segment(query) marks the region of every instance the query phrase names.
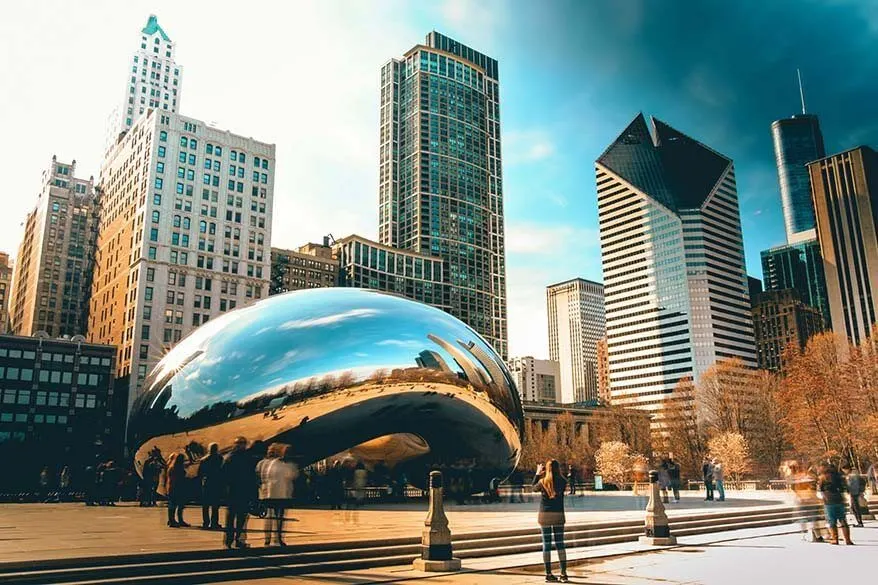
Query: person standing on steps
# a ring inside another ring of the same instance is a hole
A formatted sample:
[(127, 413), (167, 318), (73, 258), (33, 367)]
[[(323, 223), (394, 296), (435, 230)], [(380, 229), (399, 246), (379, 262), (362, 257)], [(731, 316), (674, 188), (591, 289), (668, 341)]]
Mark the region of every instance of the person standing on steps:
[(541, 529), (543, 557), (547, 582), (556, 582), (560, 580), (551, 572), (551, 552), (553, 540), (558, 555), (561, 573), (560, 582), (568, 582), (566, 552), (564, 538), (565, 521), (564, 502), (564, 496), (567, 482), (563, 476), (558, 461), (551, 458), (545, 465), (541, 464), (537, 468), (533, 483), (533, 491), (541, 494), (538, 522)]
[(200, 481), (202, 514), (202, 528), (206, 530), (216, 530), (221, 529), (219, 518), (219, 506), (222, 486), (221, 471), (223, 459), (218, 452), (218, 444), (214, 442), (209, 444), (207, 455), (201, 459), (198, 472)]
[(847, 489), (847, 483), (833, 464), (821, 466), (818, 482), (818, 493), (824, 504), (824, 510), (830, 536), (829, 544), (837, 545), (839, 526), (846, 545), (853, 545), (850, 535), (850, 530), (846, 517), (846, 511), (844, 493)]
[(865, 480), (857, 470), (852, 470), (849, 465), (844, 465), (842, 470), (846, 477), (848, 491), (851, 511), (857, 523), (856, 524), (857, 527), (863, 527), (862, 511), (859, 500), (860, 496), (865, 490)]
[(221, 468), (223, 481), (227, 491), (227, 509), (224, 544), (228, 549), (234, 545), (238, 548), (247, 548), (245, 537), (246, 523), (250, 506), (256, 495), (256, 480), (253, 459), (247, 451), (248, 440), (242, 436), (237, 436), (232, 450), (225, 458)]
[(724, 470), (722, 462), (715, 458), (712, 460), (713, 472), (713, 478), (715, 489), (718, 494), (718, 501), (725, 501), (724, 480)]

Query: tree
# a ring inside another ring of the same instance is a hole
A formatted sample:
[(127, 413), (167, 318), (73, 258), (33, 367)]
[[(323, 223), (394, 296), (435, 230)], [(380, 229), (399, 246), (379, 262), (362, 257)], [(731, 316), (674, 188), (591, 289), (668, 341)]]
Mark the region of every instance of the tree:
[(542, 421), (535, 421), (525, 427), (525, 435), (519, 465), (520, 469), (534, 469), (538, 464), (543, 463), (550, 459), (556, 459), (562, 464), (572, 464), (581, 469), (590, 467), (591, 463), (593, 450), (589, 444), (587, 434), (575, 421), (571, 413), (565, 412), (552, 419), (543, 429)]
[(601, 444), (595, 454), (595, 469), (607, 482), (621, 485), (625, 481), (627, 473), (631, 466), (631, 460), (630, 449), (627, 444), (617, 441), (609, 441)]
[(749, 464), (749, 451), (747, 441), (741, 433), (727, 432), (715, 436), (709, 440), (708, 445), (710, 454), (721, 462), (724, 468), (725, 472), (734, 477), (735, 481), (740, 480), (740, 476), (748, 470)]
[(754, 431), (749, 442), (753, 462), (760, 476), (771, 476), (777, 473), (783, 461), (792, 449), (788, 439), (789, 429), (784, 422), (787, 416), (785, 405), (779, 398), (781, 379), (777, 374), (760, 369), (753, 377), (753, 392), (752, 397), (755, 416)]
[(728, 432), (736, 432), (747, 436), (753, 434), (755, 423), (755, 411), (752, 400), (754, 371), (750, 369), (737, 357), (718, 361), (704, 372), (699, 381), (695, 393), (699, 422), (706, 433), (710, 436)]
[(605, 441), (618, 441), (628, 444), (633, 451), (641, 453), (653, 453), (652, 441), (649, 418), (643, 412), (610, 405), (595, 410), (594, 422), (590, 425), (591, 444), (595, 448)]
[(656, 419), (662, 451), (674, 457), (680, 465), (683, 477), (699, 477), (702, 461), (706, 451), (706, 440), (695, 410), (694, 400), (695, 390), (691, 378), (687, 377), (679, 381), (672, 392), (665, 396)]

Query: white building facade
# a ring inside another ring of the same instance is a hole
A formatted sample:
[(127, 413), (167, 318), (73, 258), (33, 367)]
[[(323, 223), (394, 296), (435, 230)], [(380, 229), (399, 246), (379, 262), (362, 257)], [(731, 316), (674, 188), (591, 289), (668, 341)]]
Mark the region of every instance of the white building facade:
[(597, 373), (597, 344), (605, 336), (604, 297), (604, 288), (602, 284), (579, 278), (547, 286), (547, 304), (549, 339), (549, 357), (560, 364), (560, 403), (582, 403), (598, 401), (599, 396)]
[(173, 113), (179, 112), (182, 84), (182, 69), (175, 61), (175, 44), (160, 26), (155, 15), (150, 15), (145, 27), (141, 30), (139, 48), (132, 56), (129, 66), (129, 74), (122, 101), (114, 110), (111, 116), (107, 139), (108, 148), (112, 147), (122, 133), (127, 132), (138, 118), (150, 109), (159, 109)]
[(275, 146), (211, 127), (200, 121), (157, 109), (142, 116), (110, 152), (102, 168), (99, 187), (101, 212), (88, 332), (89, 340), (118, 346), (117, 376), (130, 376), (129, 402), (134, 399), (146, 376), (167, 350), (198, 326), (223, 313), (267, 297), (269, 289)]
[(511, 358), (508, 365), (522, 401), (528, 402), (555, 403), (559, 402), (560, 369), (558, 361), (536, 359), (531, 356)]
[(757, 366), (733, 161), (653, 118), (651, 132), (641, 113), (596, 162), (596, 171), (602, 259), (606, 290), (606, 318), (610, 391), (613, 404), (656, 411), (682, 378), (697, 380), (712, 365), (721, 359), (740, 358), (746, 366)]

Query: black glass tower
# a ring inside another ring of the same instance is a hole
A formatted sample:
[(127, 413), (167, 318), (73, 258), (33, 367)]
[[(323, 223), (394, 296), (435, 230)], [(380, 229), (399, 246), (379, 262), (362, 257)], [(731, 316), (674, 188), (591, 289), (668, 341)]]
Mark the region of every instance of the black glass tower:
[[(823, 139), (817, 116), (805, 113), (773, 122), (771, 127), (779, 181), (787, 240), (791, 243), (803, 238), (795, 235), (814, 230), (816, 224), (813, 204), (811, 200), (810, 178), (805, 164), (826, 156)], [(813, 231), (804, 237), (813, 237)]]
[(765, 291), (778, 291), (786, 289), (796, 289), (804, 303), (818, 309), (823, 318), (825, 329), (831, 328), (831, 322), (824, 267), (819, 243), (817, 239), (812, 239), (801, 242), (775, 247), (761, 252), (761, 259)]

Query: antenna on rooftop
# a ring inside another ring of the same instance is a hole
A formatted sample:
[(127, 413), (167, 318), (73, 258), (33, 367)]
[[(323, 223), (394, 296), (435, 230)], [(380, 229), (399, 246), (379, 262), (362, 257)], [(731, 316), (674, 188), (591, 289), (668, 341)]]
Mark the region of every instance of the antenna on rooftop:
[(806, 114), (806, 110), (805, 101), (803, 90), (802, 79), (800, 69), (797, 68), (797, 72), (800, 96), (802, 107), (802, 115)]

